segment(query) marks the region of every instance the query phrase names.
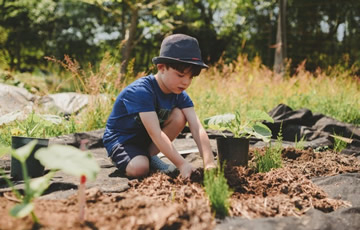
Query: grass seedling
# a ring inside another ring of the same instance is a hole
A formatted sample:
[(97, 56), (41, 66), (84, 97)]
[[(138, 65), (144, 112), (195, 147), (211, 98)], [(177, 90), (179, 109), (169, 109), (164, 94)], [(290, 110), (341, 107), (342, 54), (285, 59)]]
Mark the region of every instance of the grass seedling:
[(297, 135), (295, 135), (295, 149), (303, 150), (305, 147), (305, 136), (302, 136), (298, 142), (297, 137)]
[(282, 155), (281, 157), (282, 149), (282, 133), (280, 129), (280, 131), (277, 140), (274, 146), (270, 145), (272, 144), (270, 143), (269, 147), (266, 148), (265, 153), (266, 154), (262, 155), (256, 150), (255, 153), (255, 158), (256, 168), (257, 172), (268, 172), (273, 168), (281, 168), (282, 166)]
[(229, 209), (230, 205), (229, 200), (232, 194), (227, 183), (224, 173), (223, 168), (218, 168), (212, 169), (204, 171), (204, 181), (205, 191), (210, 201), (211, 208), (217, 217), (222, 218), (229, 215)]
[(334, 141), (333, 150), (336, 152), (340, 152), (344, 149), (346, 148), (348, 143), (340, 136), (336, 135), (332, 136), (334, 137)]

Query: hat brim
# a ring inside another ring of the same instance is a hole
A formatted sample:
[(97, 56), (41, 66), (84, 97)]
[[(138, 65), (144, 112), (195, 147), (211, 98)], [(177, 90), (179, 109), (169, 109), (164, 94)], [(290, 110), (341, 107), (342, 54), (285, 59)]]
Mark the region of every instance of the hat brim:
[(152, 60), (153, 63), (155, 64), (159, 64), (176, 63), (180, 62), (182, 63), (186, 63), (190, 64), (197, 65), (203, 68), (209, 68), (208, 65), (207, 65), (201, 61), (191, 60), (185, 60), (179, 59), (168, 57), (154, 57)]

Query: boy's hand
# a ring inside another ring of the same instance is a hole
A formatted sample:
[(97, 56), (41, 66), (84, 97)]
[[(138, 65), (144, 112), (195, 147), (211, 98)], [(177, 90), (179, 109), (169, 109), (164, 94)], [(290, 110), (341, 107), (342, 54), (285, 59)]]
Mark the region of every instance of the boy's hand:
[(182, 164), (179, 168), (181, 177), (186, 178), (190, 178), (192, 171), (194, 170), (190, 163), (189, 164), (186, 160), (185, 163)]
[(204, 168), (206, 169), (204, 170), (208, 170), (216, 168), (218, 166), (214, 163), (216, 162), (211, 162), (213, 163), (210, 163), (206, 165), (205, 166)]

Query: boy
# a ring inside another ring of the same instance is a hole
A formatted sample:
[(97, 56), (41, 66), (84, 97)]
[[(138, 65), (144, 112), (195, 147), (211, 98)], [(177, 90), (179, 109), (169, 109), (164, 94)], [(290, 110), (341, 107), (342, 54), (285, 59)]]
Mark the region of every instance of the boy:
[(198, 42), (195, 38), (182, 34), (177, 34), (166, 37), (162, 42), (159, 56), (152, 59), (158, 70), (156, 75), (151, 75), (138, 79), (125, 88), (118, 96), (107, 122), (103, 140), (109, 156), (118, 169), (130, 177), (142, 177), (148, 174), (150, 165), (165, 171), (171, 171), (171, 167), (160, 160), (156, 155), (161, 151), (180, 171), (180, 175), (185, 178), (190, 177), (193, 168), (175, 149), (172, 142), (188, 123), (193, 137), (198, 147), (203, 160), (205, 169), (216, 167), (209, 139), (196, 114), (191, 100), (185, 91), (189, 86), (193, 77), (198, 75), (202, 68), (208, 68), (201, 59), (201, 53)]

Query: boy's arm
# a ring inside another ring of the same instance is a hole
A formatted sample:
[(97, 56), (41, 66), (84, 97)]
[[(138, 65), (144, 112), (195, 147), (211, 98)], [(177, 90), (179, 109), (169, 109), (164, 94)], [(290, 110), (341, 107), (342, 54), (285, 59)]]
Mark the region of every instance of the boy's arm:
[(183, 112), (186, 118), (190, 128), (191, 132), (196, 143), (199, 149), (201, 155), (203, 159), (204, 166), (204, 170), (205, 169), (215, 168), (216, 166), (209, 139), (207, 134), (200, 121), (197, 116), (193, 107), (189, 107), (189, 108), (182, 109)]
[(179, 169), (182, 176), (186, 178), (191, 176), (192, 168), (191, 166), (177, 151), (168, 137), (161, 129), (156, 112), (143, 112), (139, 113), (140, 118), (146, 130), (154, 143), (163, 154)]

